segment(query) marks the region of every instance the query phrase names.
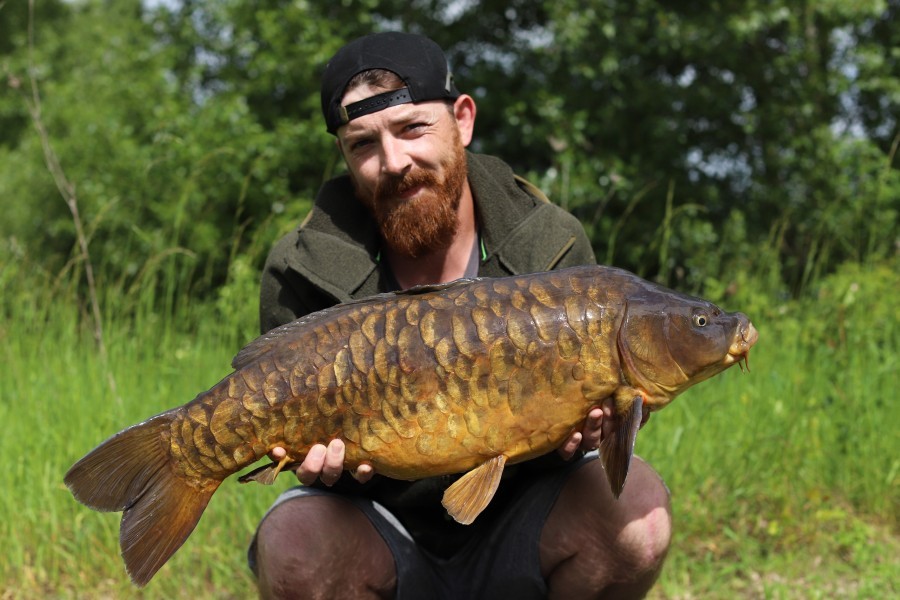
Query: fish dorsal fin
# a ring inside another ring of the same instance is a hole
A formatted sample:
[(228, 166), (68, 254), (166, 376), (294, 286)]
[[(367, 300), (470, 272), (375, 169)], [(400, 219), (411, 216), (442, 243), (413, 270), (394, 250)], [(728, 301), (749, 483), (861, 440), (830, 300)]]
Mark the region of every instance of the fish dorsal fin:
[(266, 354), (283, 340), (292, 336), (319, 322), (332, 318), (342, 313), (366, 304), (377, 303), (396, 296), (393, 292), (376, 295), (343, 303), (318, 311), (311, 313), (273, 329), (250, 342), (232, 359), (232, 368), (238, 370)]
[(622, 491), (629, 468), (637, 433), (641, 425), (643, 400), (641, 395), (634, 390), (629, 390), (627, 393), (629, 397), (620, 402), (617, 394), (614, 429), (610, 434), (604, 437), (599, 448), (602, 461), (613, 495), (618, 499)]
[(467, 473), (445, 490), (442, 503), (452, 517), (458, 522), (466, 525), (471, 524), (490, 502), (494, 495), (500, 482), (507, 458), (504, 454), (493, 458)]
[(414, 286), (407, 289), (394, 292), (392, 293), (399, 296), (406, 295), (415, 295), (445, 290), (463, 286), (482, 280), (483, 278), (474, 277), (476, 278), (461, 278), (448, 282), (436, 284), (426, 284)]
[(232, 362), (232, 368), (238, 370), (266, 354), (281, 341), (323, 320), (330, 319), (343, 312), (354, 309), (367, 304), (376, 304), (407, 295), (416, 295), (445, 290), (471, 283), (480, 278), (469, 279), (458, 279), (447, 283), (416, 286), (402, 291), (388, 292), (346, 302), (318, 311), (309, 314), (271, 330), (246, 345), (234, 358)]

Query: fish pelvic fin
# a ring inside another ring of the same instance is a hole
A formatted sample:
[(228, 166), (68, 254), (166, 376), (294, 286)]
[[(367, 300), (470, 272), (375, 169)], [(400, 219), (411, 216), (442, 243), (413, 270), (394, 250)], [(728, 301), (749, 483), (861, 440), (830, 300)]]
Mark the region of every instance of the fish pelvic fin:
[(623, 398), (623, 402), (617, 397), (613, 428), (609, 433), (605, 434), (599, 448), (601, 460), (613, 495), (617, 500), (622, 492), (629, 468), (637, 433), (641, 425), (643, 400), (639, 393), (629, 393), (630, 398)]
[(458, 522), (465, 525), (471, 524), (490, 502), (494, 495), (500, 482), (504, 467), (508, 457), (504, 455), (498, 455), (465, 474), (445, 490), (442, 503), (450, 515)]
[(164, 413), (114, 435), (73, 465), (64, 477), (66, 485), (78, 501), (97, 511), (123, 511), (120, 529), (120, 548), (127, 572), (136, 586), (143, 587), (180, 547), (194, 529), (210, 499), (222, 481), (210, 478), (196, 482), (180, 477), (172, 467), (170, 455), (162, 440), (162, 433), (169, 428), (173, 417), (172, 413)]
[(242, 476), (238, 479), (239, 483), (257, 482), (263, 485), (270, 485), (274, 484), (276, 478), (279, 473), (288, 470), (293, 470), (300, 466), (301, 462), (291, 461), (290, 456), (286, 456), (278, 462), (274, 462), (255, 469)]

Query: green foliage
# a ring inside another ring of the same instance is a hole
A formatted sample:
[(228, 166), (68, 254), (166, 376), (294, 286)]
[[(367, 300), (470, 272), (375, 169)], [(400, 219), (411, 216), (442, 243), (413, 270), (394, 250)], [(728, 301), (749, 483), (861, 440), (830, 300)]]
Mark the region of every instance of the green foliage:
[[(205, 94), (174, 79), (172, 67), (184, 48), (159, 43), (159, 24), (141, 14), (137, 4), (109, 6), (91, 2), (76, 7), (61, 35), (54, 37), (48, 27), (37, 30), (34, 70), (42, 98), (42, 118), (66, 175), (74, 184), (102, 285), (128, 290), (151, 278), (157, 283), (156, 297), (171, 307), (173, 289), (190, 285), (199, 296), (209, 296), (227, 277), (230, 260), (240, 252), (260, 267), (265, 251), (253, 243), (264, 231), (268, 242), (300, 220), (309, 206), (308, 198), (291, 191), (291, 180), (304, 156), (296, 150), (310, 133), (305, 123), (280, 122), (274, 130), (265, 129), (251, 112), (246, 98), (236, 94)], [(44, 164), (41, 140), (34, 129), (11, 132), (0, 147), (0, 195), (4, 200), (5, 219), (0, 232), (50, 273), (69, 268), (74, 239), (71, 218)], [(13, 98), (22, 110), (31, 99), (21, 48), (8, 72), (16, 74)], [(311, 196), (321, 175), (304, 188)], [(319, 159), (328, 155), (324, 148), (313, 153)]]
[(40, 87), (48, 138), (76, 189), (101, 283), (129, 290), (140, 277), (157, 279), (159, 301), (170, 302), (172, 285), (191, 286), (193, 295), (208, 298), (229, 278), (230, 260), (257, 248), (249, 258), (257, 268), (273, 238), (298, 222), (321, 182), (340, 169), (340, 159), (319, 115), (318, 78), (325, 61), (344, 41), (372, 30), (398, 28), (428, 33), (447, 49), (461, 89), (473, 93), (480, 106), (474, 148), (502, 156), (583, 220), (600, 259), (690, 291), (728, 289), (746, 268), (771, 274), (771, 290), (799, 296), (818, 278), (845, 261), (877, 260), (897, 253), (900, 68), (896, 51), (898, 1), (739, 2), (685, 3), (549, 0), (288, 2), (283, 0), (161, 3), (150, 9), (135, 1), (115, 4), (86, 0), (76, 3), (36, 3), (33, 54), (29, 54), (27, 2), (8, 3), (0, 9), (0, 63), (9, 93), (0, 98), (0, 197), (5, 202), (0, 237), (11, 240), (51, 273), (81, 266), (72, 260), (75, 231), (44, 163), (41, 141), (29, 123), (30, 71)]
[[(897, 11), (898, 3), (860, 2), (838, 7), (837, 3), (807, 3), (802, 10), (787, 2), (751, 3), (541, 2), (537, 15), (518, 4), (502, 12), (507, 22), (486, 24), (502, 41), (485, 53), (477, 19), (485, 10), (485, 2), (471, 8), (443, 39), (453, 44), (462, 80), (474, 81), (480, 94), (482, 145), (534, 174), (560, 203), (576, 211), (590, 232), (600, 259), (612, 260), (641, 273), (696, 290), (710, 277), (728, 279), (728, 271), (696, 268), (711, 263), (723, 247), (751, 256), (767, 241), (772, 225), (780, 223), (775, 257), (781, 264), (781, 278), (789, 291), (800, 294), (813, 272), (828, 272), (843, 260), (895, 253), (898, 194), (892, 144), (897, 134), (896, 60), (878, 60), (895, 52), (883, 29), (878, 37), (871, 26)], [(674, 216), (679, 206), (703, 206), (669, 233), (669, 248), (659, 248), (658, 226)], [(734, 210), (742, 211), (748, 236), (739, 247), (721, 231)], [(881, 98), (859, 94), (868, 84), (881, 89)], [(868, 227), (876, 205), (880, 206), (878, 231)], [(865, 82), (859, 74), (863, 64), (871, 76)]]

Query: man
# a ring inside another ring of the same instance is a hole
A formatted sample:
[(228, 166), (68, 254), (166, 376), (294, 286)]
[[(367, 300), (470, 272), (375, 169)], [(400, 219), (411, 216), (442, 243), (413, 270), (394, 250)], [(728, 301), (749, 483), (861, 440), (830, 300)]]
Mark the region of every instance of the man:
[[(403, 482), (380, 477), (364, 464), (352, 475), (343, 471), (344, 445), (339, 439), (313, 448), (296, 472), (304, 486), (283, 493), (260, 525), (248, 555), (264, 598), (579, 598), (643, 596), (658, 575), (671, 536), (668, 490), (644, 461), (634, 460), (622, 497), (615, 501), (595, 452), (603, 432), (610, 405), (590, 410), (583, 431), (574, 433), (558, 452), (508, 468), (493, 501), (471, 526), (453, 523), (440, 504), (441, 495), (455, 476)], [(468, 153), (476, 114), (475, 100), (456, 89), (441, 48), (425, 37), (400, 33), (366, 35), (343, 47), (327, 65), (322, 82), (322, 107), (329, 133), (335, 135), (349, 173), (324, 184), (304, 225), (277, 243), (267, 261), (261, 286), (261, 323), (263, 331), (336, 303), (382, 292), (476, 276), (503, 276), (593, 263), (594, 256), (581, 225), (495, 158)]]

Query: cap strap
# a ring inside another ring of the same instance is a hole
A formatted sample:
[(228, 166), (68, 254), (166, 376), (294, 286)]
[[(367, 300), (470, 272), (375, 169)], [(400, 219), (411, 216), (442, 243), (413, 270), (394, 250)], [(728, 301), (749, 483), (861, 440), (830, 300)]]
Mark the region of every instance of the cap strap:
[(345, 106), (340, 106), (340, 116), (343, 125), (354, 119), (365, 115), (380, 111), (392, 106), (413, 102), (408, 89), (409, 88), (405, 87), (398, 90), (394, 90), (379, 94)]

